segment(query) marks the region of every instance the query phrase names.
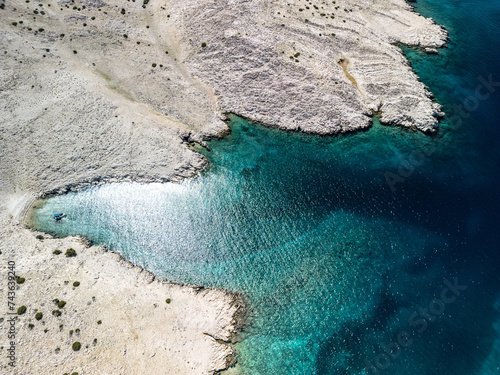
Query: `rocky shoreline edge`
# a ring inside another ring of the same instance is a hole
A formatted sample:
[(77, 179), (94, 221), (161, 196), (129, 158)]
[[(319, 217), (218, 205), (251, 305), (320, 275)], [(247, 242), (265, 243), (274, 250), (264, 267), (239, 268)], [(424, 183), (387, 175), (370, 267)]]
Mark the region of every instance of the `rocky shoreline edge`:
[[(81, 236), (60, 238), (28, 228), (22, 224), (2, 222), (4, 228), (1, 232), (0, 257), (15, 263), (16, 275), (22, 280), (16, 288), (16, 309), (24, 308), (17, 318), (17, 372), (2, 362), (1, 367), (14, 375), (28, 370), (42, 374), (57, 374), (59, 368), (86, 374), (99, 374), (106, 370), (118, 374), (142, 373), (136, 368), (146, 366), (160, 373), (168, 369), (183, 373), (198, 373), (219, 374), (237, 363), (237, 354), (233, 346), (247, 322), (248, 302), (242, 293), (219, 288), (213, 288), (159, 279), (151, 272), (127, 260), (121, 255), (103, 246), (92, 246), (91, 241)], [(72, 343), (82, 343), (82, 349), (70, 350)], [(147, 306), (153, 309), (144, 317), (143, 310)], [(69, 250), (74, 250), (75, 255), (67, 255)], [(51, 307), (51, 299), (58, 303)], [(6, 319), (2, 317), (0, 324), (6, 323)], [(103, 357), (96, 361), (96, 353)], [(173, 357), (171, 351), (179, 349)], [(56, 305), (64, 300), (63, 305)]]
[[(158, 279), (154, 273), (139, 265), (133, 263), (120, 254), (103, 245), (93, 246), (91, 240), (82, 236), (69, 236), (61, 239), (65, 241), (75, 241), (81, 244), (87, 249), (93, 248), (95, 257), (111, 256), (118, 266), (131, 271), (146, 284), (156, 283), (160, 285), (174, 286), (192, 291), (196, 294), (207, 292), (216, 292), (226, 297), (225, 305), (230, 314), (225, 319), (230, 318), (229, 322), (225, 322), (226, 330), (217, 334), (204, 332), (203, 334), (225, 347), (221, 356), (221, 351), (216, 352), (207, 373), (212, 374), (219, 374), (226, 370), (235, 366), (237, 362), (237, 352), (231, 346), (239, 341), (239, 336), (248, 322), (249, 312), (249, 303), (243, 293), (222, 288), (214, 288), (186, 283), (180, 283), (165, 279)], [(208, 160), (203, 158), (204, 162), (188, 170), (182, 177), (160, 178), (153, 178), (143, 177), (135, 179), (128, 176), (121, 178), (99, 178), (88, 181), (70, 183), (53, 190), (37, 194), (33, 194), (20, 203), (14, 218), (17, 222), (16, 226), (20, 226), (34, 237), (44, 236), (44, 240), (62, 240), (57, 236), (38, 231), (34, 227), (32, 217), (34, 212), (45, 199), (70, 192), (75, 192), (98, 185), (129, 182), (145, 184), (154, 183), (179, 183), (187, 179), (194, 178), (208, 166)], [(186, 140), (191, 144), (198, 143), (201, 147), (209, 148), (205, 141), (222, 138), (230, 133), (229, 127), (217, 134), (204, 137), (195, 141), (191, 139)]]

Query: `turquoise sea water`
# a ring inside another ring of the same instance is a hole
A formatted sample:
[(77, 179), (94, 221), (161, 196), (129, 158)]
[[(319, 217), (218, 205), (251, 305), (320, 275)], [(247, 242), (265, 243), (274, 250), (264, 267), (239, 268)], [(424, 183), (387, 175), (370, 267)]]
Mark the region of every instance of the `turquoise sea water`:
[[(231, 121), (232, 135), (211, 143), (211, 152), (203, 151), (212, 164), (199, 178), (179, 184), (117, 184), (98, 187), (49, 199), (35, 214), (35, 225), (42, 230), (62, 235), (81, 234), (122, 253), (125, 257), (169, 279), (211, 286), (220, 286), (244, 292), (251, 302), (250, 321), (238, 345), (240, 370), (247, 374), (426, 374), (500, 374), (500, 257), (498, 253), (499, 165), (500, 135), (499, 122), (500, 86), (458, 125), (454, 107), (475, 94), (479, 75), (500, 82), (500, 2), (476, 1), (419, 1), (417, 10), (446, 26), (453, 41), (439, 56), (429, 56), (410, 49), (405, 50), (414, 68), (449, 114), (436, 138), (375, 123), (369, 131), (352, 135), (322, 138), (267, 129), (235, 117)], [(50, 218), (53, 212), (68, 212), (68, 218), (57, 223)]]

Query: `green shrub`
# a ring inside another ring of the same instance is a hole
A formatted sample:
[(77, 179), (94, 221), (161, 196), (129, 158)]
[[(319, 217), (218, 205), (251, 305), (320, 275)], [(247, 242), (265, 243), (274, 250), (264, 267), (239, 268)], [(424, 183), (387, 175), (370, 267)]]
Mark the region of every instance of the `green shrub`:
[(167, 298), (166, 301), (167, 304), (170, 304), (171, 303), (171, 299), (169, 298)]
[(22, 305), (24, 306), (20, 306), (17, 311), (17, 314), (20, 315), (24, 314), (25, 313), (27, 308), (25, 307), (27, 306)]
[[(65, 253), (66, 257), (73, 257), (77, 255), (76, 251), (72, 248), (68, 248), (70, 249), (67, 249)], [(75, 50), (74, 52), (76, 52)]]
[(127, 34), (123, 34), (124, 39), (125, 38), (128, 38), (128, 35)]
[(75, 351), (79, 351), (81, 347), (81, 343), (80, 342), (76, 342), (72, 344), (72, 349)]
[(99, 320), (97, 322), (98, 325), (102, 324), (102, 322), (103, 321)]
[(25, 278), (17, 276), (16, 280), (17, 284), (23, 284), (25, 282)]
[(57, 305), (59, 307), (57, 308), (61, 308), (62, 309), (66, 304), (66, 302), (64, 301), (59, 301)]
[(154, 68), (158, 65), (155, 63), (153, 63), (152, 66)]
[(60, 314), (62, 314), (60, 310), (53, 310), (52, 313), (55, 317), (58, 317), (62, 315)]
[(37, 234), (36, 239), (41, 240), (45, 239), (44, 238), (44, 236), (42, 235), (38, 235)]
[(204, 41), (201, 45), (202, 48), (205, 48), (207, 45)]
[(45, 30), (43, 28), (39, 28), (38, 30), (39, 32), (43, 32)]
[(31, 324), (31, 322), (28, 326), (29, 329), (33, 329), (34, 328), (34, 324)]
[(35, 319), (37, 320), (41, 320), (43, 317), (43, 313), (39, 312), (37, 314), (36, 312)]
[(73, 335), (74, 331), (72, 330), (70, 330), (69, 333), (70, 336)]
[(62, 251), (61, 250), (57, 250), (57, 249), (53, 251), (54, 256), (55, 255), (58, 255), (62, 253)]
[(124, 8), (121, 9), (121, 14), (124, 15), (125, 15), (126, 12)]
[(74, 287), (78, 287), (80, 284), (81, 283), (77, 281), (76, 280), (73, 284)]

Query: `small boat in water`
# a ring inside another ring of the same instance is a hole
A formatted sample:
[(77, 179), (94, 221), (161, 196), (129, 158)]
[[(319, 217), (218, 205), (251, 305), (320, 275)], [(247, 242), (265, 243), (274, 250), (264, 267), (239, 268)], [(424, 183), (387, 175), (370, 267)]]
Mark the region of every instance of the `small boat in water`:
[(53, 215), (53, 218), (57, 221), (58, 221), (64, 218), (65, 216), (66, 218), (66, 214), (64, 213), (57, 213)]

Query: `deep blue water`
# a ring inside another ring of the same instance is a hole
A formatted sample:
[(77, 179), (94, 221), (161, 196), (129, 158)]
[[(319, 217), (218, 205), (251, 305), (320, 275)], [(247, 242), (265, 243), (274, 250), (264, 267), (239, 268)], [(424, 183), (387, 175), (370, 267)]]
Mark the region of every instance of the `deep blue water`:
[[(369, 131), (352, 135), (323, 138), (281, 132), (232, 118), (232, 134), (225, 139), (211, 142), (211, 152), (204, 151), (212, 166), (197, 179), (179, 184), (121, 184), (104, 186), (49, 199), (35, 214), (36, 227), (60, 235), (81, 234), (123, 253), (126, 257), (169, 279), (245, 291), (251, 303), (251, 319), (239, 345), (239, 370), (249, 374), (407, 374), (414, 375), (447, 374), (500, 374), (500, 290), (499, 217), (500, 87), (491, 87), (490, 97), (480, 100), (475, 91), (482, 78), (500, 82), (500, 1), (419, 0), (416, 10), (444, 25), (450, 31), (450, 45), (437, 56), (429, 56), (412, 49), (404, 49), (414, 68), (448, 113), (437, 136), (433, 137), (376, 124)], [(50, 219), (51, 212), (67, 212), (69, 217), (59, 224)], [(464, 104), (468, 111), (460, 115), (455, 106)]]

